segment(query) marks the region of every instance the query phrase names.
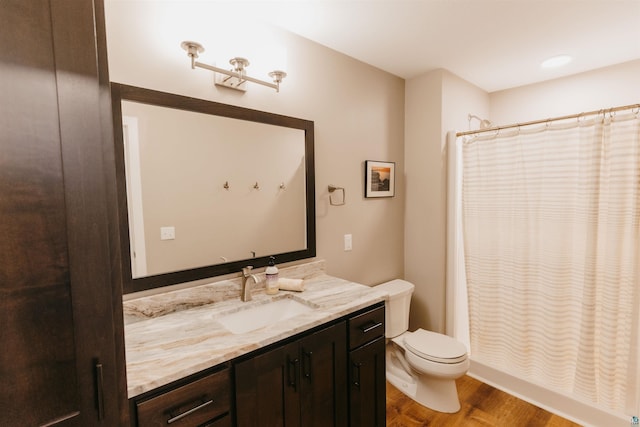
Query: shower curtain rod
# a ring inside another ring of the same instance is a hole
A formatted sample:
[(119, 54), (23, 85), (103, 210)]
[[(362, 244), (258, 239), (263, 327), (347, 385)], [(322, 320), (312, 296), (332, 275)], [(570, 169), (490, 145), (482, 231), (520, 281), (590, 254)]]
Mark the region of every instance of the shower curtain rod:
[(488, 128), (455, 133), (457, 137), (493, 131), (499, 131), (503, 129), (507, 129), (520, 127), (557, 121), (578, 118), (585, 116), (600, 114), (611, 114), (623, 110), (633, 109), (637, 108), (640, 113), (640, 104), (633, 104), (631, 105), (623, 106), (606, 109), (597, 110), (552, 118), (531, 121), (502, 126), (496, 126)]

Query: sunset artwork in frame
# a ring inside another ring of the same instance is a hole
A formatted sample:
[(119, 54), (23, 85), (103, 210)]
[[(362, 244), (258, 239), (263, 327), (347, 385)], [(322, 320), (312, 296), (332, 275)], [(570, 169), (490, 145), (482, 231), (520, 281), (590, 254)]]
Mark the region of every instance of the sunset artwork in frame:
[(365, 163), (365, 197), (368, 198), (393, 197), (395, 194), (395, 162), (389, 162), (373, 161), (367, 160)]

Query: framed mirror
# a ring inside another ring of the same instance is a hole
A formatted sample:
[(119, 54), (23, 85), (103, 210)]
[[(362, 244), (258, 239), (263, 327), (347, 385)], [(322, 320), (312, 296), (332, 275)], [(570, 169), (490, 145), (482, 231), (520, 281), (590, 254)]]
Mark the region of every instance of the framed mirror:
[(111, 83), (116, 152), (116, 167), (124, 291), (128, 293), (237, 272), (250, 265), (256, 268), (266, 266), (273, 255), (279, 263), (315, 257), (316, 253), (315, 224), (314, 125), (311, 121), (136, 87)]

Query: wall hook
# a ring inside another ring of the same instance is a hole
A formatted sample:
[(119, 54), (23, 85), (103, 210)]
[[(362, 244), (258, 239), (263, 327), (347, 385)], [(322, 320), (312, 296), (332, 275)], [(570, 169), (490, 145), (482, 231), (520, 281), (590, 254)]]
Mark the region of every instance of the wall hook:
[(283, 181), (279, 186), (279, 189), (284, 190), (286, 189), (286, 187)]
[(254, 189), (259, 190), (260, 188), (258, 183), (257, 180), (253, 187)]
[[(335, 206), (341, 206), (345, 204), (346, 198), (345, 189), (342, 187), (337, 187), (329, 184), (328, 188), (330, 205)], [(342, 192), (342, 200), (340, 201), (334, 202), (333, 198), (333, 194), (336, 190)]]
[(223, 186), (224, 189), (229, 190), (230, 187), (228, 181), (225, 181), (224, 185)]

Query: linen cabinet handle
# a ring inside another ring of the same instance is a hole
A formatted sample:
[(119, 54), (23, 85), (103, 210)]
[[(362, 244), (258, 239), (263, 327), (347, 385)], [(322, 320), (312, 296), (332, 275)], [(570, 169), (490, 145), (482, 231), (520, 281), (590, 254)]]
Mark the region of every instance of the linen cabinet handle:
[(104, 390), (103, 369), (103, 365), (98, 361), (100, 360), (95, 360), (94, 371), (96, 386), (96, 403), (98, 414), (98, 419), (103, 420), (105, 415), (104, 412)]
[(167, 424), (170, 424), (174, 422), (178, 421), (207, 406), (214, 403), (213, 399), (209, 399), (211, 400), (206, 401), (199, 405), (185, 412), (175, 416), (167, 420)]

